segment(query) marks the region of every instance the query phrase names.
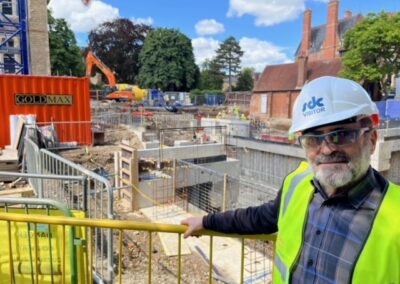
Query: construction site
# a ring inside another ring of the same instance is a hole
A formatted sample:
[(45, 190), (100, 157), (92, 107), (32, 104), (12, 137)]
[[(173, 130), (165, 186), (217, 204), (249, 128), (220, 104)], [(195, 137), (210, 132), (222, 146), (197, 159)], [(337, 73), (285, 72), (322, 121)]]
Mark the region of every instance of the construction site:
[[(7, 16), (4, 6), (0, 14), (0, 20), (6, 22), (11, 18), (14, 23), (31, 25), (30, 44), (26, 48), (36, 57), (24, 58), (23, 33), (14, 38), (16, 50), (7, 45), (14, 26), (0, 34), (0, 47), (8, 52), (0, 53), (0, 62), (11, 56), (16, 63), (11, 72), (5, 72), (5, 63), (0, 68), (0, 216), (1, 235), (5, 243), (0, 249), (0, 283), (271, 283), (274, 258), (275, 235), (227, 235), (206, 230), (202, 236), (184, 239), (185, 226), (179, 224), (184, 218), (263, 204), (275, 198), (285, 176), (306, 158), (299, 143), (288, 139), (287, 131), (292, 121), (288, 115), (272, 115), (272, 110), (283, 113), (292, 103), (292, 96), (278, 95), (274, 100), (261, 90), (262, 83), (257, 84), (253, 92), (227, 94), (222, 104), (185, 107), (186, 94), (169, 94), (169, 101), (180, 102), (166, 107), (156, 107), (159, 98), (139, 88), (128, 91), (117, 86), (111, 71), (91, 53), (87, 58), (87, 77), (49, 76), (49, 51), (35, 45), (47, 40), (46, 0), (30, 0), (30, 9), (20, 0), (10, 2), (13, 17)], [(371, 165), (394, 183), (400, 183), (400, 156), (399, 99), (377, 103), (382, 119), (378, 131), (379, 137)], [(92, 64), (101, 68), (113, 89), (106, 94), (92, 94), (90, 86)], [(15, 11), (29, 10), (29, 17)], [(15, 71), (30, 68), (28, 73)]]

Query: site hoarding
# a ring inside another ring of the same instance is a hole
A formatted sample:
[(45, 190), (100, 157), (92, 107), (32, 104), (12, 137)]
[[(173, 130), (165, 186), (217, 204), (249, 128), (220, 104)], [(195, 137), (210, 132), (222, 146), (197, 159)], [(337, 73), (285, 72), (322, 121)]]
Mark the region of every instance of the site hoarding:
[(57, 139), (61, 142), (67, 142), (74, 141), (82, 145), (88, 145), (92, 144), (92, 137), (90, 121), (90, 109), (89, 82), (88, 78), (52, 76), (10, 75), (0, 75), (0, 149), (11, 143), (10, 130), (10, 115), (34, 115), (38, 124), (42, 125), (53, 122), (59, 122), (66, 123), (58, 126)]

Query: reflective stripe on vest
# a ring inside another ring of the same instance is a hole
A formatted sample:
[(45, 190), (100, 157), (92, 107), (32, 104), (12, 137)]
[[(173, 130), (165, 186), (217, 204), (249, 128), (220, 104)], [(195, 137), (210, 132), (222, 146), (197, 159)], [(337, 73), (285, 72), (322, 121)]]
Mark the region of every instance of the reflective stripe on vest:
[(293, 178), (288, 190), (285, 196), (283, 205), (282, 214), (284, 215), (285, 213), (290, 200), (291, 200), (293, 193), (295, 189), (301, 180), (302, 180), (313, 171), (312, 170), (309, 166), (305, 171), (297, 175)]
[[(288, 269), (284, 263), (281, 259), (277, 253), (275, 256), (275, 260), (274, 264), (279, 271), (281, 276), (281, 278), (283, 281), (283, 283), (285, 283), (287, 279), (287, 273)], [(274, 283), (276, 283), (275, 280)]]
[[(366, 284), (381, 283), (400, 283), (400, 217), (400, 186), (389, 183), (389, 187), (386, 192), (378, 211), (369, 236), (359, 257), (354, 267), (352, 278), (352, 283)], [(305, 165), (301, 164), (297, 170), (286, 177), (282, 190), (281, 208), (278, 223), (278, 234), (276, 246), (276, 254), (273, 275), (273, 279), (274, 283), (289, 283), (291, 276), (291, 270), (300, 252), (302, 246), (305, 223), (307, 219), (309, 203), (312, 197), (314, 190), (310, 183), (313, 174), (306, 175)]]

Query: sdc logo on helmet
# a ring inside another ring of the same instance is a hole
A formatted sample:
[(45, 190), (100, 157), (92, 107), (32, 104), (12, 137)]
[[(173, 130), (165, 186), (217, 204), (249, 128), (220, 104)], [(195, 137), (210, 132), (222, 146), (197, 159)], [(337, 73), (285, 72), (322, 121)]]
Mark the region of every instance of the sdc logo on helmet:
[(323, 101), (323, 97), (317, 98), (314, 96), (313, 96), (310, 101), (307, 102), (303, 104), (303, 106), (302, 111), (304, 116), (309, 116), (315, 114), (320, 113), (325, 111), (325, 109)]

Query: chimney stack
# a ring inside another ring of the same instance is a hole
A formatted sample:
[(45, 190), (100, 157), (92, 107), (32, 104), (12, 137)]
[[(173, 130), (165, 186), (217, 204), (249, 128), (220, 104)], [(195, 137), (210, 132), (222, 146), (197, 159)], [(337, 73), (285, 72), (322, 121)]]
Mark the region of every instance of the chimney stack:
[(344, 17), (345, 19), (349, 19), (352, 18), (352, 12), (348, 10), (346, 11), (345, 12), (345, 16)]
[(308, 56), (310, 47), (311, 45), (311, 28), (312, 12), (310, 9), (306, 9), (304, 13), (303, 24), (303, 36), (301, 46), (300, 54), (299, 56), (303, 55)]
[(338, 44), (339, 39), (338, 38), (338, 24), (339, 20), (338, 19), (339, 1), (337, 0), (330, 0), (328, 4), (328, 21), (326, 25), (326, 35), (323, 47), (325, 55), (324, 58), (327, 59), (334, 59), (336, 55), (336, 48)]
[(307, 79), (307, 68), (308, 56), (304, 54), (300, 54), (298, 57), (297, 64), (298, 70), (297, 75), (297, 79), (296, 88), (302, 88), (305, 83)]

